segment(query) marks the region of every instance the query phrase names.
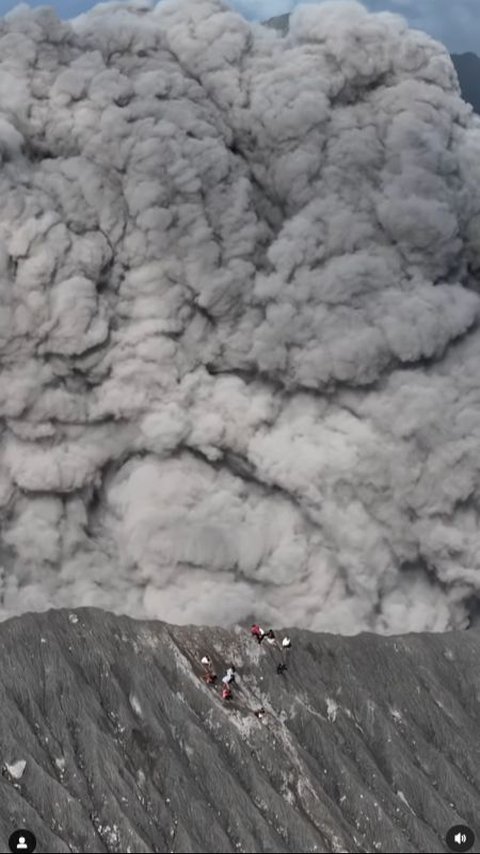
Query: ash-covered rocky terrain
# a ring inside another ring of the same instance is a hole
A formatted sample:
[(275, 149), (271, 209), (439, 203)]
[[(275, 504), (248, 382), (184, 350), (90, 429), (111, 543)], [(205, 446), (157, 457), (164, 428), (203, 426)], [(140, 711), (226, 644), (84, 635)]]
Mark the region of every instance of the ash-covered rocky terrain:
[[(91, 608), (22, 615), (0, 625), (1, 756), (0, 849), (5, 852), (11, 831), (23, 825), (38, 835), (38, 852), (444, 852), (446, 829), (462, 821), (480, 833), (480, 634), (476, 631), (382, 637), (369, 634), (347, 637), (288, 630), (293, 642), (286, 674), (276, 674), (279, 651), (254, 643), (245, 627), (229, 630), (137, 621)], [(221, 701), (219, 690), (204, 683), (199, 658), (208, 652), (220, 677), (230, 662), (235, 663), (239, 674), (231, 704)], [(260, 721), (252, 712), (263, 704), (267, 713)]]

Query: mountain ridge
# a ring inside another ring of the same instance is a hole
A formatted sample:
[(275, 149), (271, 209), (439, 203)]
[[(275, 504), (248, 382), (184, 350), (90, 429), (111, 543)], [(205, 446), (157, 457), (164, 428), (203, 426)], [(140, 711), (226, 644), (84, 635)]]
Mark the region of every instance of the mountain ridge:
[[(37, 835), (40, 851), (285, 852), (445, 851), (443, 840), (447, 827), (463, 821), (479, 832), (480, 781), (480, 635), (477, 631), (383, 637), (367, 634), (347, 638), (289, 629), (293, 644), (287, 672), (279, 677), (275, 666), (279, 653), (257, 643), (240, 626), (232, 630), (139, 621), (90, 608), (21, 615), (0, 625), (3, 654), (0, 676), (1, 717), (0, 840), (4, 845), (14, 827), (25, 826)], [(237, 666), (238, 680), (231, 705), (222, 702), (218, 688), (203, 683), (200, 656), (209, 653), (220, 676), (231, 661)], [(267, 710), (261, 721), (253, 713), (260, 704)]]

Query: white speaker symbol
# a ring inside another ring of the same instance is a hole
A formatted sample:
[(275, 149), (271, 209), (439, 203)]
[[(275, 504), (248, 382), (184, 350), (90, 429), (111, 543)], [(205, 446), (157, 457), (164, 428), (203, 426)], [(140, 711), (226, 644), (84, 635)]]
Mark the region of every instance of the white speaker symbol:
[(459, 832), (460, 833), (455, 834), (454, 839), (455, 843), (459, 844), (459, 845), (464, 843), (468, 840), (466, 834), (463, 834)]

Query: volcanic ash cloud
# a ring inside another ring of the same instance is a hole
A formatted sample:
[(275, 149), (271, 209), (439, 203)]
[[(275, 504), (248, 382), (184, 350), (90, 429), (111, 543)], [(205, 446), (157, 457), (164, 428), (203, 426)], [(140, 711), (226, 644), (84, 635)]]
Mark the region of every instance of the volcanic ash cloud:
[(480, 298), (480, 123), (462, 100), (447, 49), (388, 13), (372, 15), (356, 2), (297, 7), (287, 37), (248, 22), (216, 0), (168, 0), (155, 6), (141, 2), (99, 7), (70, 23), (60, 22), (52, 11), (21, 8), (0, 23), (0, 289), (0, 415), (1, 616), (53, 606), (97, 605), (138, 616), (226, 624), (255, 615), (268, 622), (348, 632), (366, 629), (391, 632), (467, 626), (480, 588), (479, 486), (480, 480)]

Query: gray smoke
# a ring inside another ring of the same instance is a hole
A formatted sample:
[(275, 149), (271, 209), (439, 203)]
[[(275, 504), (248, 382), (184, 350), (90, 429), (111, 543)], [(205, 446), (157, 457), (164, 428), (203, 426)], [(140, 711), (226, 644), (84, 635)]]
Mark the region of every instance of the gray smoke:
[(0, 520), (2, 529), (1, 616), (53, 606), (96, 605), (138, 616), (223, 624), (251, 617), (323, 630), (397, 632), (467, 626), (480, 592), (480, 296), (480, 122), (461, 98), (447, 49), (388, 13), (373, 15), (354, 2), (297, 7), (287, 37), (246, 21), (218, 0), (168, 0), (158, 3), (105, 4), (67, 25), (47, 9), (21, 8), (0, 23), (0, 206), (1, 374)]

